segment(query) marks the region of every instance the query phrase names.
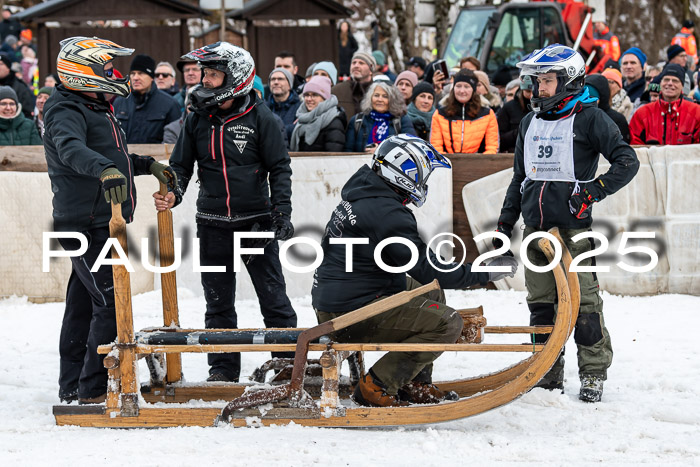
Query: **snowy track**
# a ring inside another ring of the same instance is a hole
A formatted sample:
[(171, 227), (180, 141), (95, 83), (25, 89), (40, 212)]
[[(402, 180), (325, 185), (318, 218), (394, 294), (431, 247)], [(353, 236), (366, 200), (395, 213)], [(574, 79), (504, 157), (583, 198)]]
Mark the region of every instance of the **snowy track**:
[[(0, 465), (188, 465), (203, 463), (215, 465), (331, 465), (432, 466), (505, 464), (532, 465), (610, 465), (633, 464), (700, 465), (700, 347), (696, 341), (700, 323), (700, 297), (665, 295), (646, 297), (621, 297), (604, 294), (606, 323), (611, 334), (615, 354), (602, 403), (593, 405), (578, 401), (578, 381), (573, 340), (568, 343), (565, 395), (536, 389), (507, 406), (471, 418), (439, 425), (388, 429), (326, 429), (289, 426), (258, 429), (196, 428), (120, 430), (56, 427), (50, 408), (57, 403), (58, 341), (64, 304), (34, 305), (19, 297), (0, 301), (0, 319), (4, 338), (0, 354)], [(459, 308), (483, 304), (489, 325), (527, 324), (528, 315), (523, 292), (476, 291), (448, 293), (448, 304)], [(445, 353), (435, 364), (435, 381), (488, 373), (523, 358), (523, 354), (455, 353)], [(134, 297), (135, 329), (161, 324), (159, 292), (152, 292)], [(188, 327), (203, 327), (204, 300), (180, 288), (181, 325)], [(182, 355), (186, 380), (197, 381), (207, 378), (205, 355)], [(237, 303), (240, 327), (263, 326), (257, 304), (251, 300)], [(302, 327), (316, 324), (309, 297), (293, 300)], [(250, 353), (243, 356), (243, 375), (247, 375), (268, 356)], [(140, 379), (148, 378), (142, 362)], [(504, 336), (489, 336), (491, 343)]]

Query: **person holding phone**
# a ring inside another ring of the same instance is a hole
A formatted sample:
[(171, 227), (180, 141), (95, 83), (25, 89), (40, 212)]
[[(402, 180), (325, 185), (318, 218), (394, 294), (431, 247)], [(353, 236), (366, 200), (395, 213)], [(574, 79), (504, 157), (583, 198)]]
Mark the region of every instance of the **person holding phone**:
[(413, 134), (415, 130), (411, 120), (408, 116), (403, 96), (397, 88), (386, 82), (378, 81), (371, 85), (361, 104), (362, 111), (351, 118), (346, 131), (345, 152), (362, 152), (373, 153), (378, 144), (390, 136), (402, 133)]
[(479, 79), (469, 70), (460, 70), (454, 77), (454, 82), (445, 106), (439, 108), (432, 117), (430, 143), (439, 150), (446, 153), (485, 153), (490, 154), (497, 153), (499, 146), (498, 126), (494, 112), (490, 108), (482, 106), (481, 97), (476, 91)]

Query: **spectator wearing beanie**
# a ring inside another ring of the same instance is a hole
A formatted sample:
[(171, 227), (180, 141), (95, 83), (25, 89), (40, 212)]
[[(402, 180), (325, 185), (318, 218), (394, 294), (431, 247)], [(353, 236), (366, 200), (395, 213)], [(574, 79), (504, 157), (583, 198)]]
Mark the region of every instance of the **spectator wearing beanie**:
[(684, 80), (684, 95), (689, 94), (694, 85), (693, 75), (688, 66), (688, 56), (684, 48), (676, 44), (672, 44), (667, 50), (667, 64), (676, 64), (680, 66), (685, 70), (686, 76)]
[(481, 105), (481, 96), (476, 92), (479, 81), (472, 70), (461, 70), (454, 76), (453, 85), (447, 99), (445, 106), (439, 108), (433, 115), (431, 126), (431, 144), (439, 151), (445, 153), (485, 153), (490, 154), (497, 153), (499, 149), (499, 137), (496, 117), (492, 109)]
[(316, 75), (311, 78), (303, 88), (302, 101), (296, 112), (297, 121), (290, 140), (290, 150), (296, 152), (343, 152), (345, 141), (345, 130), (347, 122), (344, 111), (338, 105), (337, 97), (331, 94), (331, 80), (325, 76)]
[(596, 74), (592, 75), (588, 75), (585, 82), (591, 96), (598, 99), (598, 107), (606, 113), (617, 126), (621, 133), (623, 139), (628, 145), (630, 142), (630, 134), (628, 122), (625, 116), (619, 112), (611, 108), (610, 103), (610, 96), (611, 88), (606, 77), (602, 74)]
[(492, 88), (487, 73), (478, 70), (474, 72), (478, 80), (477, 89), (477, 94), (483, 97), (482, 102), (482, 106), (490, 107), (495, 113), (499, 111), (503, 103), (498, 91)]
[(367, 90), (372, 83), (372, 76), (378, 66), (372, 54), (357, 51), (352, 57), (350, 65), (350, 79), (341, 82), (332, 87), (331, 92), (337, 97), (339, 106), (343, 108), (349, 121), (353, 115), (361, 112), (361, 104)]
[[(414, 86), (410, 102), (407, 113), (413, 124), (415, 135), (427, 142), (430, 142), (430, 132), (433, 114), (435, 111), (435, 90), (431, 84), (421, 81)], [(397, 79), (401, 78), (401, 73)]]
[(410, 71), (404, 71), (397, 76), (394, 85), (401, 93), (404, 96), (405, 102), (407, 105), (411, 102), (413, 93), (413, 89), (418, 83), (418, 77), (414, 72)]
[(499, 68), (493, 77), (492, 83), (498, 90), (501, 99), (505, 101), (506, 97), (506, 89), (509, 83), (513, 82), (513, 78), (509, 68), (504, 66), (504, 67)]
[(0, 86), (0, 146), (27, 145), (41, 145), (42, 141), (36, 128), (31, 120), (25, 117), (22, 113), (22, 107), (18, 100), (17, 95), (13, 89), (7, 86)]
[(620, 63), (624, 86), (623, 87), (632, 103), (637, 106), (636, 102), (644, 91), (646, 86), (646, 82), (644, 78), (644, 68), (646, 64), (647, 56), (638, 47), (632, 47), (624, 52), (620, 59)]
[(677, 64), (668, 64), (661, 74), (660, 98), (655, 102), (641, 106), (634, 114), (630, 122), (631, 144), (659, 145), (680, 145), (700, 143), (700, 105), (683, 98), (683, 85), (685, 77), (685, 70)]
[(621, 73), (617, 70), (613, 68), (608, 68), (601, 73), (603, 77), (607, 80), (609, 87), (609, 106), (614, 110), (622, 114), (628, 122), (632, 117), (634, 110), (634, 104), (632, 103), (622, 85), (623, 82)]
[(518, 135), (518, 129), (521, 121), (529, 111), (530, 100), (532, 96), (532, 90), (520, 88), (515, 94), (514, 98), (506, 103), (497, 114), (497, 122), (500, 141), (499, 152), (510, 153), (514, 152)]
[(270, 93), (266, 101), (268, 108), (276, 115), (284, 122), (287, 138), (285, 139), (290, 140), (296, 118), (296, 113), (301, 101), (297, 93), (293, 90), (294, 82), (294, 75), (285, 68), (279, 67), (272, 70), (268, 78), (268, 82)]
[(127, 97), (117, 97), (113, 102), (114, 113), (126, 135), (128, 144), (161, 144), (164, 139), (164, 128), (168, 124), (181, 118), (181, 108), (177, 100), (165, 92), (158, 89), (154, 80), (156, 65), (154, 59), (147, 55), (140, 54), (135, 56), (131, 62), (129, 76), (132, 88), (131, 94)]
[(15, 91), (18, 101), (21, 104), (22, 112), (28, 119), (32, 119), (32, 112), (34, 108), (34, 96), (26, 84), (22, 80), (18, 78), (12, 70), (12, 60), (6, 53), (0, 52), (0, 86), (7, 86), (11, 88)]
[(372, 54), (375, 59), (377, 66), (375, 73), (380, 74), (386, 75), (391, 83), (394, 83), (396, 79), (396, 74), (391, 71), (388, 64), (386, 59), (386, 55), (380, 50), (373, 50)]
[(313, 68), (312, 74), (315, 75), (325, 76), (330, 79), (333, 86), (337, 83), (338, 72), (335, 66), (332, 62), (327, 61), (317, 62)]
[(43, 112), (44, 106), (46, 102), (53, 92), (54, 88), (52, 87), (42, 87), (38, 92), (36, 99), (35, 106), (34, 115), (33, 120), (36, 127), (40, 136), (43, 140), (44, 131), (45, 131), (44, 125)]

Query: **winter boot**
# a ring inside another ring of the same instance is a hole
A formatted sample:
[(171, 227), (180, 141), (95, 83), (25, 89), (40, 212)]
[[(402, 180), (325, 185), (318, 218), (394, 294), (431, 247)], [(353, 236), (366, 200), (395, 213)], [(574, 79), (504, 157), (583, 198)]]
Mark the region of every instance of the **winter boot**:
[(417, 404), (435, 404), (444, 401), (455, 401), (460, 399), (457, 393), (453, 391), (444, 392), (432, 383), (427, 383), (415, 381), (411, 381), (399, 389), (398, 394), (399, 400)]
[(78, 401), (79, 405), (83, 405), (100, 404), (105, 402), (107, 394), (105, 393), (103, 394), (95, 397), (89, 398), (79, 398)]
[(602, 400), (604, 378), (598, 375), (581, 375), (580, 377), (581, 385), (579, 397), (581, 401), (594, 403)]
[(370, 407), (386, 407), (405, 406), (409, 403), (399, 401), (396, 396), (390, 395), (386, 393), (386, 387), (371, 371), (362, 377), (355, 388), (352, 398), (357, 404)]
[(66, 392), (59, 390), (59, 398), (61, 403), (64, 403), (69, 404), (73, 402), (78, 400), (78, 390), (77, 388)]
[(560, 355), (556, 362), (550, 370), (534, 387), (537, 388), (541, 388), (552, 391), (557, 390), (561, 391), (562, 395), (564, 392), (564, 387), (563, 383), (564, 379), (564, 356)]

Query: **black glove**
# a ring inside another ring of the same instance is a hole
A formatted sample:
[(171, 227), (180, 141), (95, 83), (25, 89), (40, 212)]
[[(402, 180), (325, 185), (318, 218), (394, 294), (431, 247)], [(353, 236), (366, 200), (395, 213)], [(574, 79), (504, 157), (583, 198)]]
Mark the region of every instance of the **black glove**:
[[(504, 234), (510, 239), (512, 235), (513, 226), (509, 224), (505, 223), (500, 223), (499, 221), (496, 231)], [(503, 242), (499, 238), (493, 237), (492, 240), (492, 245), (497, 249), (503, 247)]]
[(517, 272), (518, 264), (517, 260), (512, 255), (504, 255), (491, 258), (483, 263), (487, 266), (506, 266), (511, 268), (511, 270), (506, 272), (489, 272), (489, 281), (494, 282), (503, 279), (507, 277), (514, 277), (515, 273)]
[(127, 193), (126, 178), (116, 167), (111, 167), (104, 170), (100, 175), (100, 179), (104, 193), (105, 198), (107, 203), (121, 204), (127, 200)]
[[(241, 246), (245, 248), (265, 248), (276, 239), (272, 238), (246, 238), (241, 240)], [(251, 263), (258, 255), (242, 255), (241, 258), (246, 265)], [(259, 232), (270, 231), (264, 229), (260, 224), (256, 222), (251, 228), (249, 232)]]
[(162, 183), (166, 184), (168, 191), (174, 191), (178, 186), (177, 178), (176, 174), (172, 168), (163, 164), (154, 161), (149, 167), (149, 171)]
[(273, 227), (275, 231), (275, 240), (288, 240), (292, 238), (294, 234), (294, 228), (291, 222), (290, 215), (282, 212), (273, 212)]
[(604, 185), (600, 179), (597, 179), (584, 187), (578, 193), (573, 193), (569, 200), (570, 213), (579, 219), (585, 219), (589, 217), (591, 213), (591, 209), (593, 204), (603, 199), (606, 195), (603, 189)]

